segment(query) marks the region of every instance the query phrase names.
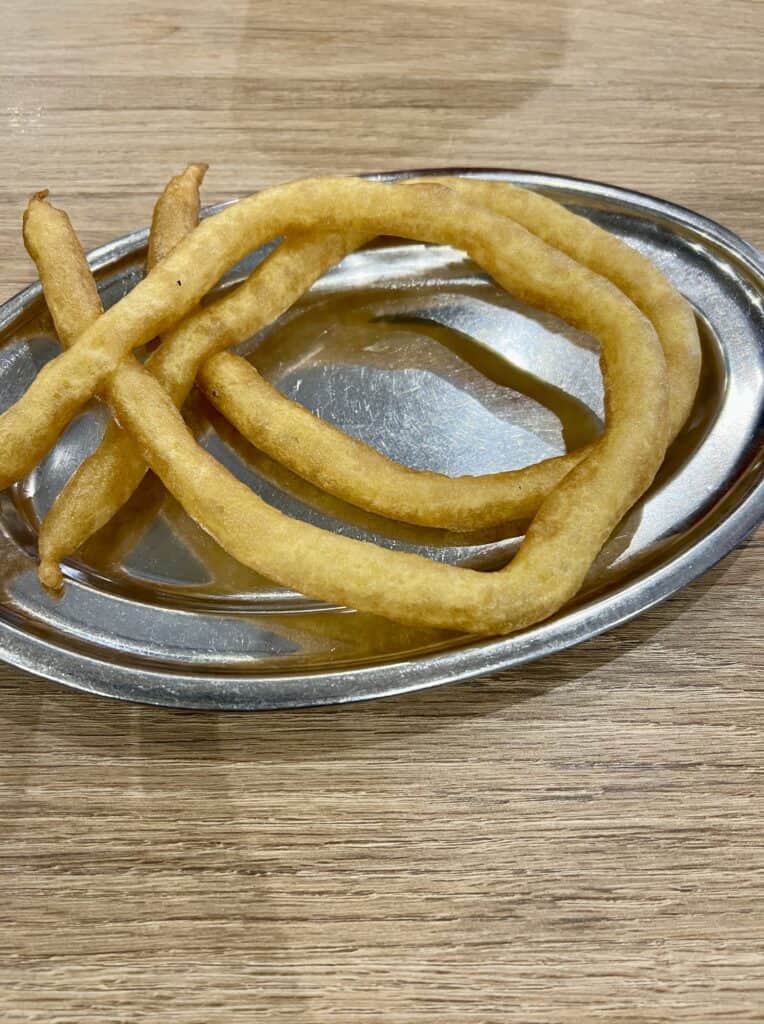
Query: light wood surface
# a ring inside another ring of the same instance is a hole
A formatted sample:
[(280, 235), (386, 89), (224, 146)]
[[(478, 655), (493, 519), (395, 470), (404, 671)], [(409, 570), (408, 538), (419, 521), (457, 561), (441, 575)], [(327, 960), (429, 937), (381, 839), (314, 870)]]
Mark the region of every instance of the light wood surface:
[[(343, 710), (236, 716), (165, 712), (81, 696), (7, 668), (0, 669), (0, 1019), (6, 1023), (293, 1021), (340, 1024), (761, 1021), (764, 1017), (762, 533), (696, 584), (648, 615), (578, 649), (503, 677)], [(210, 160), (209, 202), (307, 173), (441, 165), (494, 165), (566, 172), (650, 191), (697, 209), (764, 246), (764, 5), (760, 2), (544, 2), (230, 0), (227, 4), (26, 0), (2, 4), (0, 212), (1, 291), (8, 296), (32, 277), (20, 238), (20, 215), (29, 192), (48, 185), (91, 246), (147, 222), (158, 187), (189, 159)]]

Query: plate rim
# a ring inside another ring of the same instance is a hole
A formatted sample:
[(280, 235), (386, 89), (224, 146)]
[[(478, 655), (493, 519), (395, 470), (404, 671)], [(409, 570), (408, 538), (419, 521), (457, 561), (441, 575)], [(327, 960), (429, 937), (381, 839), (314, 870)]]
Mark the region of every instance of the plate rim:
[[(764, 520), (764, 468), (752, 488), (732, 512), (694, 542), (657, 567), (644, 572), (605, 599), (597, 597), (555, 619), (509, 637), (478, 639), (455, 650), (442, 650), (355, 667), (271, 674), (188, 674), (108, 662), (61, 646), (0, 620), (0, 657), (9, 664), (81, 692), (157, 706), (205, 710), (271, 710), (347, 703), (407, 693), (503, 671), (558, 652), (617, 627), (672, 596), (730, 553)], [(764, 255), (730, 229), (681, 205), (645, 193), (589, 179), (537, 171), (499, 168), (429, 168), (425, 169), (368, 173), (362, 177), (384, 180), (443, 175), (494, 178), (533, 188), (580, 193), (582, 197), (596, 197), (660, 216), (674, 224), (690, 228), (707, 242), (735, 255), (764, 286)], [(108, 267), (146, 245), (149, 228), (141, 228), (101, 245), (87, 254), (89, 266), (95, 271)], [(0, 331), (43, 294), (39, 280), (23, 289), (0, 306)], [(237, 201), (233, 199), (202, 209), (205, 217)]]

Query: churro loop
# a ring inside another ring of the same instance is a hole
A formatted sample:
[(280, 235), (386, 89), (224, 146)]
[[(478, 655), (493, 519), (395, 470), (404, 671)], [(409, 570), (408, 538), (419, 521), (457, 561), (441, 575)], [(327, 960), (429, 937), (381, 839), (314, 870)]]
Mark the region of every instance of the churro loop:
[[(147, 365), (180, 408), (196, 376), (210, 399), (249, 441), (319, 487), (369, 511), (414, 524), (461, 530), (475, 529), (532, 515), (552, 488), (586, 454), (583, 450), (514, 471), (454, 478), (402, 466), (324, 422), (271, 386), (248, 361), (225, 351), (202, 363), (204, 356), (224, 344), (238, 344), (288, 308), (317, 277), (365, 239), (356, 232), (344, 239), (319, 232), (285, 241), (243, 285), (196, 318), (188, 319), (172, 332)], [(549, 243), (618, 285), (653, 322), (664, 349), (669, 377), (669, 429), (672, 439), (686, 418), (697, 387), (700, 359), (695, 321), (689, 306), (649, 261), (610, 234), (545, 197), (503, 182), (450, 178), (441, 181), (516, 221)], [(49, 585), (60, 581), (57, 565), (118, 511), (138, 485), (147, 468), (131, 437), (115, 425), (62, 491), (42, 527), (40, 541), (44, 577)], [(183, 195), (168, 195), (180, 203)]]
[(616, 523), (650, 483), (661, 462), (668, 438), (668, 387), (664, 354), (652, 325), (618, 289), (504, 217), (462, 199), (454, 190), (438, 185), (391, 186), (352, 179), (325, 179), (295, 183), (255, 195), (205, 221), (172, 251), (132, 293), (92, 324), (74, 346), (42, 370), (24, 398), (0, 418), (0, 450), (25, 419), (36, 444), (106, 381), (124, 355), (182, 317), (223, 272), (249, 250), (274, 236), (317, 229), (391, 234), (463, 248), (510, 292), (584, 329), (600, 340), (608, 422), (602, 437), (543, 502), (514, 561), (499, 573), (483, 573), (448, 566), (341, 537), (286, 517), (257, 498), (198, 446), (160, 384), (132, 359), (110, 380), (109, 397), (121, 422), (135, 438), (149, 464), (192, 516), (240, 561), (302, 592), (410, 622), (478, 632), (509, 632), (551, 614), (578, 589), (589, 566)]

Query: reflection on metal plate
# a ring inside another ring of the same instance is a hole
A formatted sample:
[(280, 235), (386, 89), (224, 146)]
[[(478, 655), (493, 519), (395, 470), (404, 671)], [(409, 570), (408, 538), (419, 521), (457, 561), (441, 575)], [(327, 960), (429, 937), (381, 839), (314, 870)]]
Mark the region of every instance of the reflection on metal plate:
[[(758, 253), (717, 225), (667, 203), (609, 187), (546, 175), (491, 172), (491, 176), (537, 188), (590, 217), (650, 257), (675, 283), (696, 309), (704, 350), (703, 380), (693, 414), (648, 495), (617, 528), (574, 604), (550, 621), (509, 638), (481, 641), (439, 631), (405, 628), (376, 617), (322, 604), (277, 587), (229, 558), (149, 476), (122, 512), (66, 565), (67, 587), (59, 599), (42, 592), (35, 575), (36, 536), (41, 519), (76, 466), (99, 442), (107, 412), (95, 402), (72, 423), (53, 450), (28, 478), (0, 496), (0, 650), (9, 661), (74, 686), (129, 699), (195, 707), (266, 708), (358, 699), (423, 687), (510, 666), (578, 642), (656, 603), (720, 558), (752, 528), (762, 515), (761, 429), (764, 388), (764, 267)], [(324, 418), (404, 464), (457, 476), (513, 469), (585, 444), (601, 431), (604, 414), (597, 345), (591, 338), (505, 294), (458, 251), (386, 239), (344, 260), (282, 318), (239, 348), (280, 390)], [(462, 536), (395, 523), (361, 511), (319, 491), (248, 445), (196, 392), (185, 411), (201, 443), (270, 504), (321, 527), (455, 564), (491, 569), (505, 564), (522, 539), (522, 523)], [(57, 349), (37, 284), (0, 308), (0, 409), (15, 401)], [(116, 302), (139, 278), (146, 233), (138, 232), (90, 254), (106, 305)], [(261, 251), (227, 275), (221, 287), (233, 287), (262, 257)]]

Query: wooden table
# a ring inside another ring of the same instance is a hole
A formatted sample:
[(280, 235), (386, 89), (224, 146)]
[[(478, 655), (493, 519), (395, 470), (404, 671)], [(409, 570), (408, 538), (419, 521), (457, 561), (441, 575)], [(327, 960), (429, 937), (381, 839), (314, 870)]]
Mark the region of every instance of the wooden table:
[[(503, 677), (355, 708), (261, 715), (170, 713), (81, 696), (7, 668), (1, 669), (0, 1018), (4, 1022), (160, 1021), (181, 1024), (266, 1020), (340, 1024), (758, 1021), (764, 1018), (764, 967), (762, 590), (764, 559), (761, 533), (691, 588), (639, 620), (575, 650)], [(231, 0), (225, 4), (29, 0), (2, 6), (0, 260), (4, 297), (31, 279), (19, 232), (22, 208), (30, 191), (49, 185), (90, 246), (146, 222), (160, 183), (191, 158), (212, 162), (205, 197), (211, 201), (304, 174), (437, 165), (491, 165), (559, 171), (651, 191), (714, 217), (764, 246), (764, 4), (760, 2), (529, 2)]]

